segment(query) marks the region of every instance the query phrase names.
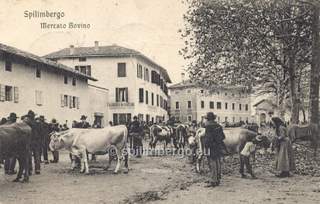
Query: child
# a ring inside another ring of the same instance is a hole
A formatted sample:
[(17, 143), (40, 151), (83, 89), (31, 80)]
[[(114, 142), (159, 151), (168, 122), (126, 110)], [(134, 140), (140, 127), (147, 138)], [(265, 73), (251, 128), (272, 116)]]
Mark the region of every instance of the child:
[(246, 166), (247, 172), (251, 175), (253, 179), (254, 179), (258, 178), (254, 175), (251, 164), (250, 163), (250, 155), (255, 152), (256, 144), (260, 139), (258, 136), (256, 139), (249, 139), (246, 143), (244, 147), (240, 153), (240, 170), (241, 178), (246, 178), (246, 176), (244, 173), (244, 166)]

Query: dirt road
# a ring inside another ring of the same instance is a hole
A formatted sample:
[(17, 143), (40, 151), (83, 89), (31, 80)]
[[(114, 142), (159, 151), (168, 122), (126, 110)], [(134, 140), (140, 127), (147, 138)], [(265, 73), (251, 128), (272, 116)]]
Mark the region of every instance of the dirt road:
[(224, 175), (222, 185), (216, 188), (205, 188), (205, 177), (194, 173), (192, 166), (188, 164), (186, 158), (181, 158), (169, 156), (163, 157), (143, 157), (142, 159), (130, 158), (130, 170), (129, 174), (120, 173), (116, 175), (112, 173), (114, 165), (107, 171), (102, 170), (106, 163), (103, 156), (99, 156), (97, 162), (91, 163), (91, 175), (85, 175), (69, 170), (69, 162), (67, 153), (62, 153), (61, 157), (61, 161), (57, 164), (42, 165), (41, 175), (35, 175), (31, 177), (31, 181), (27, 184), (17, 183), (11, 183), (15, 176), (5, 176), (2, 168), (0, 171), (0, 203), (6, 204), (15, 203), (31, 204), (42, 203), (56, 204), (65, 203), (137, 203), (222, 203), (280, 203), (284, 204), (289, 203), (320, 203), (320, 177), (295, 176), (285, 179), (280, 179), (276, 178), (270, 173), (264, 169), (256, 169), (257, 175), (260, 178), (256, 180), (246, 179), (242, 179), (236, 174)]

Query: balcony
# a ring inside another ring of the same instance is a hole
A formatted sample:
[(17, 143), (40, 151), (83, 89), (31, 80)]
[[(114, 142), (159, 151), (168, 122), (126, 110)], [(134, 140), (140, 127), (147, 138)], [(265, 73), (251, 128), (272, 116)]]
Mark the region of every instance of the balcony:
[(134, 103), (126, 102), (115, 102), (111, 103), (108, 103), (108, 105), (110, 108), (110, 109), (125, 108), (133, 108), (135, 104)]

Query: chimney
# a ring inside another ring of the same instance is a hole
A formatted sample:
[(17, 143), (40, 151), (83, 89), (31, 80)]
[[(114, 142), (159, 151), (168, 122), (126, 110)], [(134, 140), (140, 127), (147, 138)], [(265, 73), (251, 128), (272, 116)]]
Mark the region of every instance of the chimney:
[(183, 84), (185, 81), (185, 73), (181, 73), (181, 80)]
[(74, 45), (70, 45), (70, 55), (73, 55), (75, 50), (74, 47)]
[(99, 50), (99, 41), (94, 41), (94, 50), (97, 51)]

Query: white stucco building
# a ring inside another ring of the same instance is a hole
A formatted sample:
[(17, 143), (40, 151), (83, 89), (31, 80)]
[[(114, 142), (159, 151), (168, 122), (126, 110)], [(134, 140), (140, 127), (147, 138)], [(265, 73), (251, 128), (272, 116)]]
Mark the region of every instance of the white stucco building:
[(92, 81), (89, 83), (95, 85), (109, 89), (109, 101), (108, 105), (109, 111), (109, 117), (114, 124), (127, 123), (135, 114), (141, 119), (147, 121), (157, 121), (167, 119), (167, 108), (168, 98), (167, 83), (171, 83), (168, 73), (165, 69), (138, 51), (114, 45), (108, 46), (100, 46), (96, 40), (94, 47), (76, 47), (72, 46), (44, 56), (48, 59), (53, 60), (73, 68), (80, 73), (85, 73), (97, 77), (97, 82)]
[(253, 122), (253, 119), (251, 115), (251, 103), (249, 95), (250, 95), (244, 87), (235, 86), (225, 87), (217, 87), (211, 90), (202, 88), (193, 83), (190, 82), (190, 80), (185, 80), (169, 87), (170, 93), (170, 115), (183, 122), (195, 120), (200, 121), (205, 116), (207, 112), (214, 112), (217, 116), (217, 122), (229, 122), (233, 123), (243, 121)]
[(88, 120), (91, 124), (95, 119), (99, 121), (104, 125), (108, 122), (108, 112), (107, 108), (108, 98), (108, 90), (106, 89), (89, 85), (87, 81), (97, 81), (92, 77), (74, 70), (66, 66), (17, 49), (0, 43), (0, 117), (7, 117), (11, 112), (15, 112), (19, 116), (26, 114), (31, 108), (38, 116), (43, 114), (49, 122), (54, 118), (58, 120), (61, 124), (67, 123), (70, 127), (73, 120), (79, 121), (82, 114), (88, 116)]

